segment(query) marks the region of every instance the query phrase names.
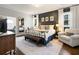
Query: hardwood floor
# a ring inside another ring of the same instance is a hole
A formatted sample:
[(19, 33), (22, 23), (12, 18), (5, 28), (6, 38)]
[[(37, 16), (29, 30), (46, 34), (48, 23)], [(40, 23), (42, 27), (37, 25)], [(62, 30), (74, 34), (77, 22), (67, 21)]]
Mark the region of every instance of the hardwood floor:
[(71, 47), (68, 45), (64, 43), (62, 48), (60, 52), (60, 55), (79, 55), (79, 46), (75, 47)]
[(60, 43), (63, 43), (62, 49), (61, 50), (59, 54), (60, 55), (79, 55), (79, 46), (75, 47), (72, 47), (64, 43), (60, 41), (58, 40), (60, 39), (55, 39), (54, 41), (56, 42), (53, 44), (59, 44), (60, 46)]
[[(59, 54), (60, 55), (79, 55), (79, 46), (75, 47), (71, 47), (68, 45), (64, 43), (63, 44), (62, 48)], [(61, 43), (58, 39), (54, 39), (53, 42), (53, 43), (57, 45), (61, 45), (62, 41)], [(16, 51), (16, 55), (23, 55), (23, 54), (18, 48)]]

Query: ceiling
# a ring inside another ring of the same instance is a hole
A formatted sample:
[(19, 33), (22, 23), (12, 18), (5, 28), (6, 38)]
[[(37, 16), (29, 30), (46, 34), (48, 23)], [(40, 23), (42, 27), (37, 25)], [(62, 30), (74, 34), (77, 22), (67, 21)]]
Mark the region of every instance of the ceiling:
[(2, 7), (6, 8), (20, 12), (28, 14), (33, 14), (31, 15), (35, 14), (38, 14), (46, 12), (55, 10), (66, 7), (72, 6), (74, 4), (0, 4), (0, 7)]

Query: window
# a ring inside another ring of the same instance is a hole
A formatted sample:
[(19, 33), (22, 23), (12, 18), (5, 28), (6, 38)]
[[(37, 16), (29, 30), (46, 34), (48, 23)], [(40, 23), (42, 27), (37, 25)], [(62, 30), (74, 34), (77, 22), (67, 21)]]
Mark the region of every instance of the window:
[(13, 30), (15, 25), (15, 23), (13, 23), (17, 20), (15, 18), (11, 17), (7, 17), (7, 29), (9, 30)]

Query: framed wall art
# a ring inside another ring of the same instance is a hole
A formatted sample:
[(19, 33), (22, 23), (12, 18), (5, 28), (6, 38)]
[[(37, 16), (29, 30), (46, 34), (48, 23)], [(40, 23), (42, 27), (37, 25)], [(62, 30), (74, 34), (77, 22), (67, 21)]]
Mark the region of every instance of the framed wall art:
[(54, 21), (54, 16), (50, 16), (50, 21)]
[(49, 18), (47, 17), (45, 17), (45, 21), (49, 21)]
[(44, 17), (42, 17), (41, 20), (41, 22), (44, 22)]

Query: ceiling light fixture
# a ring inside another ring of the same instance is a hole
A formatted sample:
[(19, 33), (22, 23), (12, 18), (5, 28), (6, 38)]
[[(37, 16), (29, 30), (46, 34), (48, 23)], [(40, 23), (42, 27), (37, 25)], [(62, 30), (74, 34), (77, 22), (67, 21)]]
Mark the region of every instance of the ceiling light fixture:
[(33, 6), (38, 8), (39, 7), (42, 5), (38, 4), (32, 4)]

